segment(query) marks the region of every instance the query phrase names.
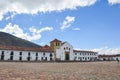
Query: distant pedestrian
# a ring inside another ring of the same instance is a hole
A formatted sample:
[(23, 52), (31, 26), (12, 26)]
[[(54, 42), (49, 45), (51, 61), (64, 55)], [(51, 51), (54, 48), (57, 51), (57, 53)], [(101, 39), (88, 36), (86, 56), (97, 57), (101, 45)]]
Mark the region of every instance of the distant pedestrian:
[(117, 57), (116, 59), (119, 64), (119, 59)]

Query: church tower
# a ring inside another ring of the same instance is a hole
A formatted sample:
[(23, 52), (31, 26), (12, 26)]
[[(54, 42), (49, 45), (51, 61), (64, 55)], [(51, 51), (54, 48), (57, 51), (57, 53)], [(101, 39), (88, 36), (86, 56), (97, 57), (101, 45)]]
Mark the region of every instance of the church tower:
[(61, 44), (62, 46), (62, 41), (58, 40), (59, 39), (54, 39), (54, 40), (50, 42), (50, 46), (54, 51), (54, 55), (55, 59), (53, 60), (56, 60), (56, 49), (60, 48)]

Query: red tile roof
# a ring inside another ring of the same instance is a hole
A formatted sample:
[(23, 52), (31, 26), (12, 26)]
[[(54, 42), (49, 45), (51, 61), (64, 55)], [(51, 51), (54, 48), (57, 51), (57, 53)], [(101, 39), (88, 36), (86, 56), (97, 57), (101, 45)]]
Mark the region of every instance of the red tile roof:
[(46, 45), (42, 47), (42, 49), (51, 50), (53, 50), (50, 46)]
[(52, 48), (50, 46), (46, 45), (44, 46), (42, 47), (44, 48)]
[(75, 50), (72, 52), (76, 52), (87, 53), (96, 53), (98, 52), (89, 51), (79, 50)]
[(24, 47), (12, 46), (0, 46), (0, 50), (12, 50), (25, 51), (32, 51), (45, 52), (55, 52), (50, 48), (47, 47), (49, 46), (45, 46), (41, 48), (32, 48)]
[(55, 38), (54, 40), (49, 43), (54, 42), (63, 42)]

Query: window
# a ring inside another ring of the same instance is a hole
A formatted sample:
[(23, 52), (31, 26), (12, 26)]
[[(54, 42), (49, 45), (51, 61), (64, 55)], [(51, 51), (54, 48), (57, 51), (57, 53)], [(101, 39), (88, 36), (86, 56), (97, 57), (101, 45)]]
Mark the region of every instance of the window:
[(30, 58), (30, 53), (29, 51), (27, 60), (30, 61), (31, 56)]
[(14, 55), (13, 50), (10, 55), (13, 56)]
[(84, 57), (83, 58), (84, 60)]
[(2, 55), (4, 55), (4, 51), (2, 51)]
[(20, 52), (20, 55), (22, 55), (22, 52)]
[(70, 48), (69, 49), (70, 51)]
[(64, 49), (65, 51), (65, 48)]
[(50, 55), (51, 58), (53, 56), (51, 52)]
[(74, 54), (77, 55), (77, 53)]
[(13, 60), (13, 55), (14, 55), (13, 51), (11, 51), (10, 56), (10, 60)]
[(29, 51), (28, 56), (30, 56), (30, 52)]
[(36, 56), (38, 56), (38, 53), (36, 53)]
[(57, 47), (57, 43), (56, 41), (56, 45)]
[(22, 52), (20, 52), (19, 56), (20, 55), (19, 59), (21, 62), (22, 58)]
[(4, 51), (2, 51), (1, 58), (1, 60), (4, 60)]

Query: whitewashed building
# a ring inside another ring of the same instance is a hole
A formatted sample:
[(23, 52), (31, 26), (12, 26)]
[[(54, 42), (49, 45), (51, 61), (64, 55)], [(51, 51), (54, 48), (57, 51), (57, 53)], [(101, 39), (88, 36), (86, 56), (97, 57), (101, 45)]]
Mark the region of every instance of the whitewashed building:
[(78, 50), (74, 50), (74, 55), (75, 53), (74, 58), (76, 61), (94, 61), (98, 60), (98, 56), (97, 52), (89, 51), (84, 51)]
[(8, 47), (4, 46), (2, 47), (0, 47), (0, 60), (5, 61), (53, 61), (54, 59), (54, 52), (50, 49), (46, 47), (48, 46), (46, 46), (42, 48), (26, 48), (20, 47), (6, 46)]
[(55, 60), (64, 61), (94, 61), (98, 59), (98, 53), (97, 52), (89, 51), (74, 50), (72, 45), (67, 42), (63, 42), (57, 39), (54, 39), (54, 40), (49, 43), (51, 43), (51, 47), (54, 51), (55, 57), (56, 55)]
[(98, 59), (98, 55), (97, 52), (89, 51), (74, 50), (72, 45), (67, 42), (63, 42), (57, 39), (54, 39), (54, 40), (50, 42), (50, 46), (46, 45), (40, 48), (28, 48), (24, 47), (10, 46), (0, 46), (0, 61), (59, 61), (57, 60), (62, 61), (94, 61)]
[(62, 61), (67, 60), (73, 61), (74, 59), (74, 54), (72, 45), (71, 45), (67, 42), (66, 42), (62, 43), (63, 44), (59, 47), (61, 48), (56, 49), (56, 57), (57, 59)]
[(100, 61), (116, 61), (117, 59), (120, 60), (120, 54), (116, 54), (112, 55), (99, 55), (98, 58)]

